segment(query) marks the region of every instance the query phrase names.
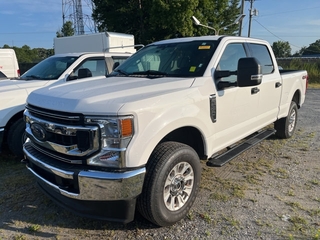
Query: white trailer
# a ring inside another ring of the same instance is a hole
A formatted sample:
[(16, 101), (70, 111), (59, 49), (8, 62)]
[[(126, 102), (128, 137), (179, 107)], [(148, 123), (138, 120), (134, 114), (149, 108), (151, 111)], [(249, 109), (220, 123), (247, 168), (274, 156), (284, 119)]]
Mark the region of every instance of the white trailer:
[(71, 36), (67, 37), (54, 38), (54, 48), (55, 54), (65, 53), (84, 52), (115, 52), (119, 53), (120, 52), (133, 53), (137, 50), (134, 49), (134, 36), (129, 34), (110, 32), (101, 32), (101, 33)]

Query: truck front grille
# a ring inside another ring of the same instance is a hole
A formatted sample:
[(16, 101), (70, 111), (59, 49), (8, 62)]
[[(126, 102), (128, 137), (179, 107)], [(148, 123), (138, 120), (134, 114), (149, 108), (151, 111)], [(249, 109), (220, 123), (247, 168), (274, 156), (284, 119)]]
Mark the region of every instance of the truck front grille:
[(100, 146), (100, 129), (98, 125), (84, 125), (83, 120), (83, 116), (79, 114), (59, 112), (36, 107), (28, 104), (24, 113), (26, 124), (26, 133), (32, 142), (32, 146), (42, 153), (46, 155), (61, 161), (76, 164), (81, 164), (83, 160), (99, 150)]
[(83, 115), (81, 114), (63, 112), (40, 108), (29, 104), (26, 107), (31, 114), (36, 117), (45, 120), (53, 121), (57, 123), (63, 124), (78, 125), (83, 125), (84, 123), (83, 119), (84, 119)]

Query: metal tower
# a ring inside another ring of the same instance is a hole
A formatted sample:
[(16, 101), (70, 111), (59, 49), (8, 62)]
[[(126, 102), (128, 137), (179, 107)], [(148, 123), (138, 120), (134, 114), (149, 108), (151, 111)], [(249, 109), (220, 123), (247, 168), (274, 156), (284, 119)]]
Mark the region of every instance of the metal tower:
[(71, 21), (73, 24), (76, 36), (77, 35), (81, 35), (86, 33), (87, 32), (97, 32), (96, 27), (96, 25), (91, 16), (94, 5), (92, 1), (90, 0), (62, 0), (62, 14), (63, 24), (67, 21)]

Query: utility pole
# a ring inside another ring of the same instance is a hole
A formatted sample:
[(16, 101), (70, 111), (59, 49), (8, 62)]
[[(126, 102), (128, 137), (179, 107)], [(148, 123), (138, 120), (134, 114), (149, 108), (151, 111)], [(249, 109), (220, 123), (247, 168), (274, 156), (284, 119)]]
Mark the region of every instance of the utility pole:
[[(245, 0), (242, 0), (241, 4), (241, 8), (240, 13), (242, 16), (244, 13), (244, 4)], [(241, 36), (242, 34), (242, 21), (240, 21), (239, 26), (239, 31), (238, 35)]]
[(251, 25), (252, 19), (253, 11), (252, 7), (253, 9), (253, 4), (254, 0), (250, 0), (250, 4), (249, 15), (249, 22), (248, 33), (248, 37), (250, 37), (251, 29)]
[(258, 15), (258, 11), (255, 9), (253, 9), (253, 4), (255, 0), (245, 0), (250, 2), (249, 17), (249, 22), (248, 33), (248, 37), (250, 37), (251, 32), (251, 28), (252, 16), (256, 16)]

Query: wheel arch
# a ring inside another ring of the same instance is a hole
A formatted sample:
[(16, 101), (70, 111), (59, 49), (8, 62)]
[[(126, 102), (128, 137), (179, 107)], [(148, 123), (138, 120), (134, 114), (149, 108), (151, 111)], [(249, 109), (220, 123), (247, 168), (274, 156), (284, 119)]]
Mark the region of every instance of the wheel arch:
[(293, 96), (292, 101), (294, 101), (297, 105), (298, 108), (302, 107), (301, 106), (301, 94), (300, 90), (296, 90)]
[(202, 134), (197, 128), (190, 126), (185, 126), (179, 128), (172, 131), (162, 138), (160, 142), (158, 144), (169, 141), (172, 141), (182, 143), (187, 145), (194, 149), (195, 151), (198, 155), (200, 159), (206, 159), (207, 157), (205, 154), (205, 145), (204, 138)]
[(13, 123), (15, 123), (18, 119), (23, 118), (23, 114), (24, 110), (23, 110), (21, 111), (20, 111), (15, 114), (10, 118), (5, 127), (4, 138), (5, 143), (7, 139), (7, 135), (9, 130)]

